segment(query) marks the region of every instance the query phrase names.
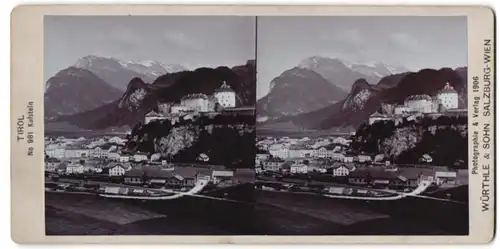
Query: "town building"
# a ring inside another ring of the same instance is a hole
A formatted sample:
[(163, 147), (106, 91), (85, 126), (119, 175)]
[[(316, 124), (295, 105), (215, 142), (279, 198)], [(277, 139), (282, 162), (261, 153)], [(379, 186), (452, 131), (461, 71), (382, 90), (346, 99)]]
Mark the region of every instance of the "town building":
[(293, 163), (290, 167), (290, 173), (293, 174), (304, 174), (308, 173), (308, 166), (306, 164), (300, 163)]
[(457, 172), (451, 171), (436, 171), (434, 177), (435, 182), (437, 185), (441, 185), (446, 184), (454, 185), (458, 182), (456, 182), (457, 176)]
[(139, 153), (137, 153), (132, 156), (132, 160), (135, 162), (139, 162), (148, 161), (148, 155), (145, 153), (137, 152)]
[(66, 165), (66, 173), (69, 174), (83, 174), (84, 172), (84, 166), (82, 164), (78, 163), (75, 163), (71, 162)]
[(339, 164), (332, 168), (332, 176), (335, 177), (341, 177), (348, 176), (350, 172), (350, 169), (344, 164)]
[(107, 158), (109, 153), (108, 150), (102, 148), (98, 146), (92, 149), (90, 149), (90, 157), (93, 158)]
[(276, 157), (284, 159), (289, 158), (289, 150), (288, 146), (280, 144), (274, 144), (276, 145), (272, 145), (269, 149), (269, 153), (274, 157)]
[(365, 167), (350, 172), (348, 180), (350, 184), (359, 185), (369, 185), (376, 188), (389, 188), (398, 189), (413, 188), (417, 187), (420, 182), (424, 176), (420, 169), (416, 168), (392, 169), (387, 169), (383, 167)]
[(59, 159), (51, 157), (45, 160), (45, 171), (51, 172), (55, 172), (57, 168), (57, 166), (61, 163)]
[(275, 157), (268, 159), (269, 160), (263, 162), (263, 169), (266, 171), (273, 171), (275, 172), (280, 171), (281, 166), (284, 162), (285, 161), (280, 158)]
[(65, 157), (66, 149), (61, 147), (53, 147), (51, 148), (46, 148), (45, 150), (45, 154), (49, 156), (49, 157), (56, 158), (60, 159)]
[(82, 158), (89, 157), (90, 153), (89, 149), (85, 148), (77, 147), (72, 147), (65, 150), (65, 157), (68, 158)]
[(258, 165), (259, 165), (270, 157), (270, 154), (264, 153), (258, 153), (257, 155), (256, 153), (255, 164)]
[[(118, 161), (123, 163), (125, 162), (129, 162), (130, 160), (130, 156), (128, 155), (119, 155)], [(146, 159), (147, 161), (147, 156)]]
[(219, 104), (223, 107), (226, 108), (235, 107), (236, 105), (236, 95), (233, 89), (224, 81), (220, 88), (215, 90), (214, 96)]
[(440, 101), (441, 104), (447, 109), (454, 109), (458, 108), (458, 94), (456, 90), (447, 82), (443, 89), (442, 90), (438, 92), (437, 97)]
[(330, 158), (333, 156), (334, 152), (332, 146), (323, 146), (315, 150), (314, 151), (314, 157), (321, 158)]
[(221, 169), (217, 169), (212, 171), (211, 179), (213, 182), (213, 183), (217, 184), (222, 181), (232, 179), (234, 175), (234, 172), (230, 170)]
[(371, 156), (367, 155), (359, 155), (356, 157), (356, 161), (362, 163), (369, 162), (373, 161), (372, 160)]
[(112, 164), (108, 166), (109, 171), (108, 172), (109, 176), (124, 176), (126, 171), (131, 169), (131, 167), (130, 165), (118, 164)]
[(141, 185), (145, 182), (143, 182), (144, 178), (144, 173), (142, 169), (132, 169), (130, 170), (125, 172), (124, 177), (124, 182), (125, 184), (136, 185)]

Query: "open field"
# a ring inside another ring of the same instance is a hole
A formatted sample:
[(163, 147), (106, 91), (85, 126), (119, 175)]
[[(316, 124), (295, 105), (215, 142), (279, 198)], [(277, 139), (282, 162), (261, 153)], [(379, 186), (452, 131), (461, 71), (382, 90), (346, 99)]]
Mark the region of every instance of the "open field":
[[(231, 202), (218, 200), (188, 197), (170, 201), (135, 201), (111, 200), (95, 196), (58, 193), (46, 193), (46, 230), (48, 235), (81, 235), (85, 234), (104, 235), (109, 234), (122, 235), (284, 235), (426, 235), (467, 234), (468, 220), (467, 206), (428, 200), (406, 198), (401, 201), (372, 202), (343, 200), (323, 198), (319, 196), (254, 190), (249, 188), (244, 188), (234, 191), (215, 191), (209, 195), (236, 200)], [(468, 188), (456, 188), (451, 195), (463, 195)], [(446, 191), (441, 191), (436, 196), (447, 196)]]

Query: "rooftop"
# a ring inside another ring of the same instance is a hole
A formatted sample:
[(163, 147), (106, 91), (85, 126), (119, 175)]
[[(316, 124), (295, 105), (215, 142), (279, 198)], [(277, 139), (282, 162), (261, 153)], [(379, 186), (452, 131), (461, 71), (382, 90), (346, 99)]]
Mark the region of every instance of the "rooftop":
[(181, 100), (196, 99), (205, 99), (205, 100), (209, 99), (207, 95), (202, 93), (195, 93), (193, 94), (189, 94), (185, 96), (182, 97)]
[(454, 87), (450, 85), (449, 82), (447, 82), (443, 89), (441, 91), (440, 90), (438, 94), (451, 93), (457, 93), (457, 91), (453, 88)]
[(223, 83), (220, 88), (216, 89), (215, 92), (234, 92), (231, 88), (226, 82), (227, 81), (223, 81)]
[(415, 95), (412, 95), (406, 98), (405, 101), (412, 101), (423, 100), (432, 101), (432, 99), (429, 95), (425, 94), (419, 94)]

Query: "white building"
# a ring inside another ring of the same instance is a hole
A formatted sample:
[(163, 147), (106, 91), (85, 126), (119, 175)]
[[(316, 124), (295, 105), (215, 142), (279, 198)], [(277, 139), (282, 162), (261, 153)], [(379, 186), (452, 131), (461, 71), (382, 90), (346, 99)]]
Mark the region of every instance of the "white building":
[[(129, 162), (130, 160), (130, 156), (126, 155), (119, 155), (119, 162)], [(146, 159), (147, 161), (147, 156)]]
[(280, 170), (282, 165), (283, 165), (284, 161), (279, 158), (272, 158), (264, 162), (263, 163), (263, 169), (266, 171), (278, 171)]
[(458, 108), (458, 94), (456, 90), (447, 82), (443, 89), (442, 90), (438, 92), (437, 97), (440, 101), (443, 106), (447, 109), (454, 109)]
[(66, 167), (66, 173), (71, 174), (82, 174), (84, 171), (84, 166), (78, 163), (68, 163)]
[(116, 152), (109, 152), (108, 155), (108, 159), (116, 161), (119, 161), (120, 159), (120, 154)]
[(171, 108), (170, 112), (173, 114), (177, 114), (187, 112), (191, 111), (190, 110), (190, 108), (186, 106), (179, 104), (175, 104), (171, 106)]
[(81, 148), (71, 148), (65, 150), (65, 157), (68, 158), (83, 158), (88, 157), (90, 156), (90, 152), (89, 149)]
[(221, 180), (231, 178), (234, 176), (234, 172), (230, 170), (213, 170), (212, 173), (211, 177), (212, 181), (216, 184), (220, 182)]
[(428, 95), (424, 94), (420, 94), (418, 95), (414, 95), (410, 96), (405, 99), (404, 105), (409, 108), (411, 112), (424, 113), (429, 113), (433, 111), (433, 103), (432, 98)]
[(457, 174), (456, 172), (438, 171), (436, 172), (435, 173), (435, 181), (437, 185), (448, 184), (457, 184)]
[(262, 154), (258, 153), (257, 155), (256, 153), (255, 161), (255, 165), (258, 166), (264, 161), (268, 159), (270, 155), (271, 154), (264, 153), (266, 154)]
[(141, 153), (137, 153), (133, 155), (133, 161), (137, 162), (148, 161), (148, 157), (147, 154)]
[(107, 158), (109, 153), (108, 150), (103, 149), (99, 147), (96, 147), (90, 150), (90, 157), (95, 158)]
[(49, 157), (57, 158), (60, 159), (65, 157), (65, 148), (49, 148), (51, 149), (46, 149), (45, 152)]
[(365, 162), (371, 162), (372, 160), (371, 156), (367, 155), (358, 155), (357, 160), (357, 161), (362, 163)]
[(333, 150), (329, 150), (324, 147), (320, 147), (319, 149), (314, 150), (314, 157), (323, 158), (331, 157)]
[(197, 93), (199, 94), (190, 94), (185, 96), (181, 98), (181, 105), (184, 106), (188, 107), (189, 110), (200, 112), (209, 112), (214, 111), (215, 105), (215, 99), (211, 98), (210, 98), (205, 94)]
[(289, 149), (287, 146), (279, 144), (275, 144), (277, 145), (272, 145), (269, 149), (269, 153), (274, 157), (285, 159), (289, 157)]
[(290, 173), (293, 174), (304, 174), (308, 173), (308, 166), (304, 164), (300, 163), (297, 164), (295, 163), (290, 166)]
[(126, 170), (125, 166), (121, 165), (120, 163), (109, 168), (109, 176), (121, 176), (125, 174)]
[(226, 108), (235, 107), (236, 105), (236, 95), (229, 85), (227, 85), (225, 81), (224, 81), (220, 88), (215, 90), (214, 96), (219, 104), (223, 107)]
[(332, 172), (332, 176), (334, 177), (343, 176), (348, 176), (350, 172), (349, 168), (346, 165), (342, 164), (333, 168)]

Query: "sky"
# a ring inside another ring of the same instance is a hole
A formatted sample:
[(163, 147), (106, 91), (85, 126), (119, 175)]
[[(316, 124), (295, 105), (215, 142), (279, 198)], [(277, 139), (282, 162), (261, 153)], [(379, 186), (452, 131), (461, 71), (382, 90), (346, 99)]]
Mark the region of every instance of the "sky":
[(457, 16), (453, 17), (410, 17), (406, 16), (396, 17), (319, 17), (259, 17), (257, 21), (257, 95), (259, 99), (269, 92), (269, 83), (283, 72), (296, 66), (305, 58), (316, 55), (341, 59), (352, 62), (381, 62), (391, 65), (401, 65), (413, 71), (417, 71), (424, 68), (434, 68), (467, 66), (467, 22), (466, 17)]
[(250, 59), (255, 59), (255, 17), (207, 16), (67, 16), (46, 16), (44, 20), (44, 76), (46, 80), (61, 70), (73, 65), (79, 58), (89, 55), (93, 55), (116, 58), (127, 61), (132, 60), (138, 61), (147, 60), (153, 60), (169, 64), (179, 64), (191, 69), (203, 66), (209, 67), (243, 65)]

